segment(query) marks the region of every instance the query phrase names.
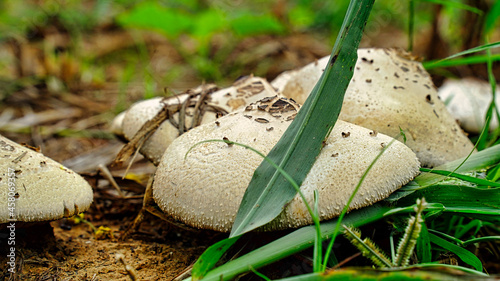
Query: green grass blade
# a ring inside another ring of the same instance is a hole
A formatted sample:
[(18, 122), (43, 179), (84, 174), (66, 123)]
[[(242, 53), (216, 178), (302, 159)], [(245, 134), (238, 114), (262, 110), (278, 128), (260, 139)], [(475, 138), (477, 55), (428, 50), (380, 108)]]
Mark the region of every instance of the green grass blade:
[(467, 250), (439, 237), (435, 234), (429, 233), (430, 241), (435, 244), (455, 254), (464, 262), (472, 266), (478, 271), (482, 271), (482, 264), (480, 260), (472, 253)]
[(488, 189), (465, 186), (445, 185), (437, 185), (435, 186), (430, 186), (424, 189), (419, 190), (397, 201), (395, 207), (402, 207), (391, 210), (387, 215), (409, 211), (408, 206), (418, 198), (424, 197), (429, 203), (427, 210), (450, 213), (465, 216), (495, 223), (500, 223), (500, 201), (497, 199), (500, 198), (500, 188), (492, 188)]
[(192, 280), (201, 280), (205, 275), (209, 271), (214, 267), (219, 260), (224, 254), (241, 236), (236, 236), (238, 237), (228, 238), (220, 241), (209, 247), (198, 259), (194, 265), (192, 271)]
[(500, 47), (500, 42), (493, 42), (495, 43), (491, 43), (483, 45), (473, 48), (454, 54), (446, 58), (439, 60), (436, 62), (432, 64), (425, 64), (425, 68), (433, 67), (433, 64), (458, 57), (465, 55), (474, 53), (482, 51), (490, 50), (491, 49)]
[(413, 50), (414, 32), (415, 9), (415, 1), (413, 0), (409, 0), (408, 3), (409, 16), (408, 17), (408, 51), (412, 52), (411, 51)]
[[(460, 166), (454, 173), (462, 173), (466, 172), (475, 171), (488, 168), (493, 166), (500, 162), (500, 144), (483, 150), (477, 153), (472, 154), (468, 160), (462, 165), (459, 165), (463, 162), (464, 158), (452, 161), (440, 166), (434, 169), (440, 170), (453, 171), (457, 168), (456, 167)], [(417, 183), (420, 186), (426, 186), (436, 182), (446, 177), (444, 176), (435, 174), (425, 173), (416, 177), (413, 182)]]
[(495, 182), (484, 179), (474, 177), (466, 175), (455, 173), (449, 171), (439, 170), (435, 170), (424, 168), (419, 169), (423, 172), (433, 173), (435, 174), (442, 175), (448, 177), (452, 177), (460, 179), (477, 185), (484, 186), (496, 187), (500, 187), (500, 183)]
[[(344, 95), (353, 73), (353, 68), (357, 58), (357, 50), (365, 24), (375, 0), (353, 0), (350, 4), (339, 36), (334, 46), (330, 60), (322, 76), (294, 120), (281, 138), (268, 155), (271, 160), (290, 174), (294, 175), (294, 180), (300, 185), (312, 166), (322, 147), (322, 143), (333, 127), (339, 115)], [(268, 223), (281, 213), (283, 206), (296, 196), (296, 192), (274, 167), (263, 161), (256, 170), (243, 198), (230, 235), (231, 237), (239, 235)]]
[(447, 60), (435, 60), (423, 62), (423, 65), (426, 70), (443, 67), (450, 67), (466, 65), (475, 64), (487, 63), (489, 59), (492, 61), (500, 61), (500, 54), (492, 54), (490, 58), (488, 56), (486, 55), (476, 55), (463, 58), (459, 58)]
[[(314, 226), (308, 226), (299, 229), (285, 236), (249, 253), (231, 261), (207, 273), (203, 280), (208, 281), (230, 280), (243, 273), (250, 271), (250, 267), (257, 269), (263, 266), (267, 265), (308, 248), (313, 245), (316, 235), (316, 230)], [(343, 223), (354, 227), (358, 227), (381, 219), (390, 208), (376, 203), (375, 205), (357, 210), (350, 213), (344, 218)], [(338, 221), (339, 220), (335, 219), (321, 224), (321, 230), (324, 239), (331, 237)]]
[(484, 34), (489, 34), (490, 32), (494, 30), (495, 24), (496, 22), (500, 16), (500, 1), (494, 1), (494, 3), (487, 15), (486, 18), (484, 28)]
[(416, 253), (420, 263), (426, 263), (431, 262), (432, 256), (430, 242), (429, 233), (426, 224), (424, 223), (426, 222), (422, 223), (422, 227), (420, 235), (418, 239), (416, 249)]

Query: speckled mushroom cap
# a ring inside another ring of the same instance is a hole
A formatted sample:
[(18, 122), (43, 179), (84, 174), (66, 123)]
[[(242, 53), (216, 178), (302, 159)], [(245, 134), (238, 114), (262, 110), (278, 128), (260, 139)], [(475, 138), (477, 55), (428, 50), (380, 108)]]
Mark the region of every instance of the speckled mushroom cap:
[[(465, 131), (473, 133), (479, 133), (483, 128), (487, 111), (492, 100), (491, 87), (489, 83), (471, 77), (462, 79), (446, 80), (443, 85), (439, 88), (438, 94), (441, 100), (445, 103), (448, 110), (454, 118), (458, 121), (460, 125)], [(492, 130), (498, 127), (498, 121), (494, 113), (490, 125), (490, 129)], [(500, 107), (500, 91), (497, 86), (495, 104)]]
[[(473, 145), (446, 109), (444, 104), (438, 99), (437, 92), (428, 74), (419, 62), (414, 60), (409, 53), (395, 49), (358, 49), (358, 58), (352, 80), (346, 92), (342, 109), (339, 119), (372, 129), (390, 136), (398, 136), (400, 128), (406, 133), (407, 139), (406, 143), (417, 155), (423, 165), (433, 167), (465, 156), (473, 149)], [(327, 62), (325, 58), (300, 69), (277, 78), (272, 83), (284, 96), (293, 98), (300, 102), (305, 100), (322, 73)]]
[[(154, 199), (163, 211), (186, 224), (199, 228), (206, 228), (226, 232), (230, 230), (242, 198), (254, 172), (263, 159), (252, 151), (238, 146), (219, 142), (204, 143), (197, 146), (184, 158), (187, 151), (198, 142), (209, 139), (219, 139), (227, 138), (232, 141), (246, 144), (266, 154), (278, 141), (296, 114), (297, 105), (283, 98), (264, 99), (264, 100), (218, 119), (216, 123), (203, 124), (176, 139), (166, 151), (156, 173), (153, 188)], [(380, 151), (392, 138), (346, 122), (338, 121), (336, 125), (301, 188), (310, 204), (312, 203), (313, 189), (318, 189), (320, 213), (322, 221), (339, 215), (348, 198), (365, 170)], [(351, 209), (361, 208), (387, 197), (392, 192), (410, 180), (418, 173), (419, 163), (414, 153), (401, 143), (396, 141), (387, 150), (369, 173), (353, 203)], [(313, 222), (297, 195), (278, 219), (266, 227), (268, 230), (302, 226)]]
[[(249, 103), (254, 102), (266, 96), (275, 94), (274, 89), (264, 78), (249, 76), (240, 79), (228, 88), (210, 92), (206, 101), (206, 105), (199, 123), (202, 124), (214, 121), (218, 115), (222, 115), (244, 106)], [(178, 111), (181, 104), (185, 102), (190, 96), (189, 94), (183, 94), (169, 98), (155, 98), (139, 102), (135, 104), (126, 112), (122, 122), (122, 128), (125, 138), (130, 140), (148, 120), (150, 120), (159, 113), (165, 104), (169, 106), (178, 107), (173, 112)], [(179, 122), (179, 113), (175, 113), (171, 119), (162, 123), (156, 131), (143, 145), (140, 150), (142, 154), (156, 165), (158, 164), (164, 151), (179, 134), (178, 124)], [(190, 106), (186, 110), (186, 131), (191, 128), (193, 119), (195, 105), (200, 96), (199, 94), (191, 97)], [(201, 86), (193, 92), (201, 93)]]
[[(0, 223), (8, 222), (12, 213), (17, 221), (29, 222), (53, 220), (75, 215), (88, 209), (92, 203), (93, 197), (93, 190), (84, 179), (74, 172), (64, 167), (60, 164), (46, 157), (42, 154), (22, 146), (0, 135), (0, 193), (2, 200), (0, 200)], [(12, 195), (16, 198), (13, 205), (7, 205), (11, 202)]]

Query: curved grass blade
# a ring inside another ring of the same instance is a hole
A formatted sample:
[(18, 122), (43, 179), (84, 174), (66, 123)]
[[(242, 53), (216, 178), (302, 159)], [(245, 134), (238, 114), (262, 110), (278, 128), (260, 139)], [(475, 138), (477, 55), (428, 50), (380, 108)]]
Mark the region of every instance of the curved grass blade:
[(477, 55), (461, 58), (452, 59), (448, 60), (434, 60), (423, 62), (423, 65), (426, 70), (443, 67), (451, 67), (465, 65), (475, 64), (486, 63), (490, 60), (495, 62), (500, 60), (500, 54), (494, 54), (490, 56), (484, 55)]
[[(243, 273), (250, 271), (250, 267), (257, 269), (267, 265), (308, 248), (312, 246), (316, 238), (316, 230), (314, 226), (308, 226), (299, 229), (293, 232), (240, 257), (224, 264), (207, 273), (203, 280), (208, 281), (231, 280)], [(344, 218), (343, 223), (354, 227), (358, 227), (381, 219), (390, 208), (380, 204), (376, 204), (369, 207), (360, 209), (350, 213)], [(336, 227), (339, 220), (335, 219), (321, 224), (321, 231), (324, 239), (330, 238)]]
[[(352, 0), (350, 4), (339, 36), (334, 46), (330, 60), (323, 74), (294, 120), (279, 141), (267, 156), (289, 174), (294, 175), (294, 180), (300, 185), (312, 166), (322, 147), (322, 143), (331, 131), (339, 115), (345, 92), (353, 74), (354, 65), (357, 59), (357, 50), (363, 30), (375, 0)], [(230, 235), (232, 237), (248, 232), (269, 222), (282, 212), (283, 206), (296, 196), (296, 190), (281, 175), (281, 174), (264, 160), (256, 170), (243, 198)]]
[(228, 238), (220, 241), (216, 243), (207, 249), (198, 259), (194, 265), (192, 271), (192, 280), (201, 280), (207, 272), (211, 270), (228, 249), (237, 241), (240, 236), (236, 236), (238, 237)]
[(458, 256), (461, 260), (468, 264), (472, 266), (478, 271), (482, 271), (482, 264), (480, 260), (474, 254), (469, 251), (450, 242), (431, 233), (429, 233), (429, 237), (431, 242), (447, 250), (452, 252)]
[(452, 55), (443, 59), (436, 61), (432, 63), (424, 63), (424, 66), (426, 69), (433, 68), (435, 64), (448, 60), (465, 55), (474, 53), (500, 47), (500, 42), (493, 42), (495, 43), (491, 43), (475, 47), (458, 53)]

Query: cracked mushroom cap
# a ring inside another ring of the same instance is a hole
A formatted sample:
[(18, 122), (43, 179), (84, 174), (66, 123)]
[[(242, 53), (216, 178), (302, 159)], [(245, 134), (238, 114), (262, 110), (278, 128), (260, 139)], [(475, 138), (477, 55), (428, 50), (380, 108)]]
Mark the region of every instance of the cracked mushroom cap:
[[(54, 220), (75, 215), (88, 209), (93, 201), (93, 192), (87, 181), (74, 172), (42, 154), (22, 146), (0, 135), (0, 193), (3, 198), (0, 202), (0, 223), (10, 222), (11, 214), (18, 221), (29, 222)], [(14, 204), (8, 206), (9, 202)], [(10, 200), (15, 197), (15, 201)]]
[[(406, 144), (415, 152), (423, 166), (434, 167), (465, 156), (473, 150), (473, 145), (446, 109), (444, 103), (438, 99), (437, 92), (429, 76), (420, 62), (414, 60), (411, 55), (400, 50), (394, 49), (359, 49), (354, 74), (346, 92), (341, 112), (339, 119), (378, 131), (389, 136), (395, 136), (399, 134), (400, 127), (405, 133), (407, 138)], [(321, 75), (328, 60), (324, 58), (306, 66), (302, 69), (283, 74), (271, 83), (285, 96), (301, 102), (305, 100)]]
[[(446, 80), (443, 85), (439, 88), (438, 94), (440, 98), (445, 104), (448, 110), (454, 118), (458, 121), (460, 125), (465, 131), (473, 133), (480, 133), (485, 123), (485, 118), (489, 106), (492, 100), (491, 87), (489, 83), (471, 77), (458, 80)], [(498, 127), (498, 121), (494, 113), (490, 125), (490, 129), (493, 130)], [(497, 86), (495, 104), (500, 107), (500, 91)]]
[[(295, 116), (298, 106), (287, 99), (275, 97), (263, 100), (221, 118), (215, 123), (204, 124), (177, 138), (166, 151), (158, 168), (154, 179), (153, 192), (154, 199), (162, 210), (169, 215), (193, 227), (210, 229), (226, 232), (230, 230), (242, 198), (255, 170), (263, 159), (255, 153), (236, 145), (230, 145), (220, 142), (211, 142), (198, 145), (184, 158), (187, 151), (194, 145), (203, 140), (227, 138), (232, 141), (247, 144), (266, 155), (278, 141)], [(326, 220), (338, 216), (363, 173), (384, 146), (390, 142), (392, 138), (361, 127), (339, 120), (312, 168), (302, 184), (301, 188), (310, 204), (312, 204), (314, 190), (318, 189), (321, 220)], [(360, 208), (381, 200), (410, 180), (419, 172), (419, 163), (415, 155), (408, 147), (396, 140), (385, 152), (368, 175), (351, 205), (350, 209)], [(278, 218), (265, 228), (269, 230), (282, 229), (312, 224), (312, 220), (298, 194)]]
[(171, 112), (175, 112), (172, 118), (162, 123), (156, 131), (143, 145), (139, 151), (157, 166), (163, 153), (173, 140), (178, 137), (181, 133), (179, 129), (179, 112), (183, 103), (188, 102), (186, 110), (185, 124), (183, 132), (204, 123), (212, 122), (220, 115), (226, 114), (264, 97), (275, 94), (274, 89), (264, 78), (249, 76), (238, 80), (230, 87), (225, 89), (217, 90), (215, 85), (208, 85), (205, 91), (209, 91), (201, 113), (202, 117), (193, 125), (193, 117), (195, 113), (195, 108), (202, 92), (204, 90), (202, 85), (189, 93), (167, 98), (155, 98), (139, 102), (135, 104), (126, 112), (121, 125), (125, 139), (131, 140), (138, 131), (147, 121), (152, 119), (166, 106), (170, 108)]

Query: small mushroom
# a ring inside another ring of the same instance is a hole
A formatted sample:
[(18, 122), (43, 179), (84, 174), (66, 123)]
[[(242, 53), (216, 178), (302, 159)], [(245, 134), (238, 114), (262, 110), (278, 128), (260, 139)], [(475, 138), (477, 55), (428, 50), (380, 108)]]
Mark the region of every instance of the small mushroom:
[(112, 121), (109, 128), (109, 131), (121, 139), (125, 138), (124, 137), (123, 126), (123, 120), (125, 116), (126, 111), (119, 113)]
[[(451, 114), (459, 123), (464, 130), (471, 133), (479, 133), (483, 128), (487, 111), (492, 99), (491, 87), (489, 83), (473, 78), (465, 78), (458, 80), (446, 80), (443, 85), (439, 88), (438, 93), (441, 100), (445, 103), (446, 107)], [(494, 113), (490, 125), (490, 129), (493, 130), (498, 127), (498, 121)], [(496, 97), (495, 104), (500, 107), (500, 91), (497, 86)]]
[[(222, 142), (211, 142), (199, 144), (184, 158), (188, 150), (198, 142), (209, 139), (224, 139), (246, 144), (266, 154), (277, 143), (297, 112), (299, 106), (286, 98), (276, 97), (255, 103), (251, 109), (242, 109), (227, 115), (219, 119), (220, 125), (205, 124), (193, 129), (176, 139), (166, 151), (157, 169), (153, 187), (153, 196), (158, 205), (165, 213), (193, 227), (210, 229), (226, 232), (230, 230), (242, 198), (255, 170), (263, 159), (254, 152), (235, 145), (230, 146)], [(321, 220), (327, 220), (339, 215), (365, 170), (382, 149), (379, 143), (388, 143), (393, 139), (382, 134), (370, 135), (370, 130), (339, 120), (332, 131), (316, 161), (300, 188), (312, 205), (314, 190), (318, 190), (320, 214)], [(375, 164), (363, 183), (352, 204), (350, 210), (367, 206), (385, 198), (391, 193), (412, 179), (419, 171), (419, 163), (411, 149), (396, 141), (389, 147)], [(298, 194), (278, 218), (265, 228), (269, 230), (282, 229), (310, 224), (312, 220)], [(268, 123), (255, 122), (257, 118), (267, 119)], [(351, 132), (348, 138), (342, 137), (342, 132)], [(260, 110), (261, 105), (267, 105), (264, 110)], [(252, 115), (252, 120), (243, 115)], [(266, 129), (273, 126), (273, 130)]]
[(0, 203), (0, 224), (13, 221), (31, 222), (53, 220), (75, 215), (88, 209), (92, 203), (93, 197), (93, 190), (84, 179), (74, 172), (42, 154), (22, 146), (0, 135), (0, 192), (2, 199)]
[[(443, 103), (438, 99), (437, 92), (428, 74), (419, 62), (414, 60), (410, 54), (396, 49), (359, 49), (357, 61), (353, 77), (346, 92), (341, 112), (339, 119), (372, 129), (390, 136), (397, 136), (402, 128), (408, 138), (406, 143), (416, 154), (423, 165), (433, 167), (465, 156), (473, 149), (473, 145), (456, 123), (454, 118), (448, 113)], [(305, 100), (318, 80), (327, 64), (328, 58), (324, 58), (301, 69), (282, 74), (275, 79), (272, 83), (283, 96), (292, 98), (300, 103)], [(365, 82), (370, 79), (370, 83)]]
[[(181, 134), (200, 124), (209, 123), (214, 123), (219, 116), (243, 107), (250, 103), (258, 100), (265, 96), (276, 94), (273, 88), (264, 78), (249, 76), (238, 80), (229, 88), (209, 92), (203, 105), (203, 109), (199, 109), (196, 114), (196, 105), (204, 90), (203, 85), (187, 93), (168, 98), (155, 98), (139, 102), (135, 104), (127, 110), (121, 124), (125, 139), (131, 140), (143, 125), (154, 117), (161, 111), (164, 106), (168, 107), (172, 115), (170, 119), (163, 122), (149, 139), (145, 141), (140, 150), (142, 154), (156, 165), (158, 164), (165, 149), (169, 146), (171, 142)], [(182, 124), (179, 116), (182, 104), (188, 101), (184, 122), (184, 128), (179, 124)], [(193, 125), (193, 116), (200, 113), (201, 117), (197, 123)], [(215, 85), (210, 85), (211, 89), (214, 89)]]

